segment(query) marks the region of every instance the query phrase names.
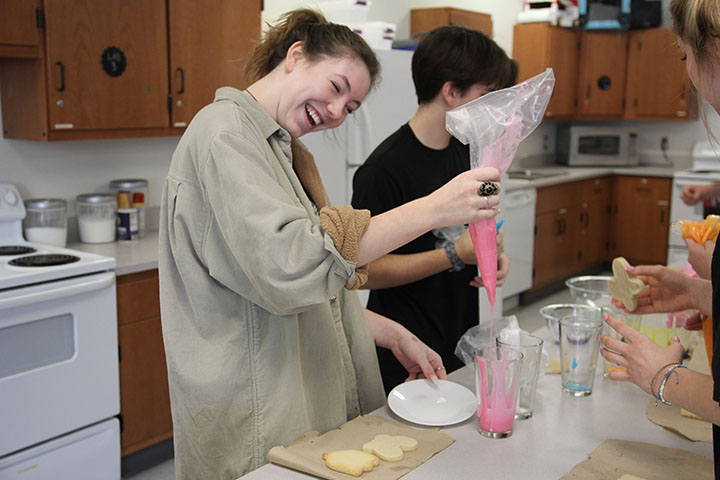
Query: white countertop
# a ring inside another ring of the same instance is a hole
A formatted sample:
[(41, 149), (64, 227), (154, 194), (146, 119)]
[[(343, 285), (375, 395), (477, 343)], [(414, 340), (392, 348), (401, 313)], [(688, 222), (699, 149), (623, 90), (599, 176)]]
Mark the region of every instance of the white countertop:
[(559, 173), (557, 175), (530, 180), (503, 178), (503, 188), (507, 191), (518, 190), (524, 188), (536, 188), (571, 182), (591, 178), (609, 175), (623, 175), (657, 177), (664, 177), (669, 178), (673, 176), (675, 169), (671, 167), (655, 166), (621, 167), (570, 167), (558, 165), (542, 166), (529, 168), (533, 171), (543, 173)]
[(149, 270), (156, 269), (158, 265), (158, 231), (147, 232), (143, 238), (132, 241), (119, 241), (108, 243), (98, 244), (76, 243), (68, 244), (67, 248), (113, 257), (116, 259), (116, 275), (122, 275)]
[[(403, 479), (448, 479), (476, 478), (519, 479), (523, 478), (556, 479), (566, 474), (577, 464), (587, 459), (587, 455), (605, 440), (611, 439), (644, 442), (667, 447), (679, 448), (712, 458), (712, 443), (692, 442), (651, 422), (646, 418), (645, 410), (651, 397), (632, 384), (613, 381), (602, 377), (602, 361), (600, 357), (593, 394), (583, 398), (571, 397), (561, 391), (560, 375), (546, 375), (539, 380), (534, 416), (529, 420), (516, 421), (513, 436), (505, 439), (488, 439), (478, 433), (476, 415), (458, 425), (441, 429), (455, 439), (455, 443), (406, 475)], [(268, 464), (246, 475), (242, 479), (278, 480), (316, 478), (272, 464)], [(451, 380), (464, 385), (474, 392), (474, 373), (470, 368), (465, 367), (449, 375)], [(545, 339), (545, 345), (552, 358), (559, 358), (559, 346), (553, 342), (548, 331), (544, 328), (536, 333)], [(371, 413), (413, 426), (396, 416), (385, 406)]]

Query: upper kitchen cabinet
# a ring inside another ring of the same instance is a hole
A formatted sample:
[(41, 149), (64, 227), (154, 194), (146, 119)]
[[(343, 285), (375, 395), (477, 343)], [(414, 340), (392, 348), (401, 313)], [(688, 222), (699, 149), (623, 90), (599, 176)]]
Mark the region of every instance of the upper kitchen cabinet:
[(578, 115), (583, 118), (621, 118), (624, 111), (624, 102), (627, 50), (627, 38), (625, 32), (611, 31), (586, 31), (581, 34), (580, 67), (578, 79), (579, 100), (578, 105)]
[(168, 2), (170, 33), (170, 73), (172, 104), (171, 127), (185, 127), (200, 109), (213, 101), (216, 89), (222, 86), (245, 87), (244, 70), (245, 59), (260, 34), (260, 0), (172, 0)]
[(0, 58), (40, 58), (40, 50), (42, 19), (40, 7), (40, 0), (0, 0), (0, 47)]
[(242, 71), (244, 59), (260, 32), (260, 2), (256, 0), (107, 0), (100, 2), (89, 0), (44, 0), (45, 28), (40, 60), (4, 60), (0, 66), (4, 137), (40, 140), (56, 140), (131, 137), (159, 135), (178, 135), (201, 107), (211, 102), (218, 87), (232, 85), (241, 88), (245, 86)]
[(579, 60), (579, 35), (577, 31), (541, 23), (519, 24), (514, 27), (513, 46), (513, 57), (518, 63), (518, 81), (523, 81), (542, 72), (547, 68), (552, 68), (556, 79), (554, 91), (545, 113), (545, 118), (560, 119), (572, 118), (576, 112), (577, 98), (577, 80)]
[(546, 118), (561, 119), (646, 119), (679, 120), (696, 118), (696, 106), (674, 37), (667, 29), (655, 28), (626, 31), (579, 31), (543, 24), (518, 24), (514, 28), (513, 56), (519, 63), (519, 81), (525, 80), (549, 67), (553, 68), (556, 78), (554, 93), (546, 113)]
[(490, 15), (482, 13), (454, 8), (425, 8), (421, 9), (412, 9), (410, 20), (410, 32), (413, 37), (419, 34), (426, 33), (435, 28), (445, 25), (459, 25), (481, 31), (492, 39), (492, 19)]
[(682, 62), (682, 54), (677, 45), (676, 36), (668, 29), (631, 30), (629, 38), (625, 117), (631, 119), (659, 119), (696, 117), (696, 101), (691, 89), (685, 66)]

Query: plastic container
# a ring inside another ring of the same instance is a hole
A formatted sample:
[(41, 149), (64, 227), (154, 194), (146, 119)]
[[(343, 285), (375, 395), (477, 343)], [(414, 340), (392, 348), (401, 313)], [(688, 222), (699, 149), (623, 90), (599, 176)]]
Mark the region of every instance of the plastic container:
[(146, 203), (148, 200), (148, 181), (144, 179), (119, 179), (110, 181), (110, 191), (117, 195), (120, 192), (124, 191), (129, 192), (130, 208), (136, 208), (137, 212), (137, 237), (141, 238), (145, 235), (146, 227), (145, 221)]
[(23, 227), (26, 240), (30, 242), (34, 242), (64, 247), (67, 240), (67, 204), (65, 200), (61, 199), (29, 199), (25, 201), (26, 215), (23, 221)]
[(574, 303), (600, 307), (607, 307), (611, 306), (612, 296), (609, 291), (608, 286), (608, 281), (613, 277), (609, 276), (581, 276), (568, 279), (565, 283), (570, 290), (573, 302)]
[(117, 220), (116, 227), (117, 239), (120, 241), (131, 241), (138, 239), (138, 233), (137, 208), (132, 206), (131, 196), (131, 192), (127, 191), (120, 191), (117, 195), (117, 209), (116, 216)]
[(114, 242), (116, 238), (116, 212), (117, 206), (116, 195), (109, 193), (90, 193), (78, 195), (76, 199), (77, 203), (78, 224), (80, 241), (84, 243), (105, 243)]
[(367, 21), (368, 13), (372, 2), (364, 0), (323, 0), (316, 2), (316, 5), (326, 18), (330, 22), (347, 25), (353, 23), (361, 23)]

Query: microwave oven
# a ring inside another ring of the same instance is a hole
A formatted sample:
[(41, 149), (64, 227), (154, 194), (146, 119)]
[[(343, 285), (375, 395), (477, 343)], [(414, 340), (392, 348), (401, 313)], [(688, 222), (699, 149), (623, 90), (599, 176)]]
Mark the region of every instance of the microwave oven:
[(558, 161), (569, 166), (635, 166), (639, 164), (639, 157), (637, 149), (637, 134), (628, 128), (618, 127), (562, 125), (558, 127), (557, 140)]

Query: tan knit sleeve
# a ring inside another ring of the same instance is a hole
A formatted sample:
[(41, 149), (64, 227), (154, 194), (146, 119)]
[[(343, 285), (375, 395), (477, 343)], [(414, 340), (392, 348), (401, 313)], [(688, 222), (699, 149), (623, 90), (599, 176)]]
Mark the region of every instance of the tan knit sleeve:
[[(322, 207), (319, 215), (321, 227), (330, 235), (337, 250), (344, 259), (353, 262), (357, 262), (359, 241), (370, 223), (370, 210), (357, 210), (349, 206)], [(354, 283), (345, 285), (346, 288), (351, 290), (356, 289), (365, 284), (368, 278), (367, 265), (356, 269)]]

